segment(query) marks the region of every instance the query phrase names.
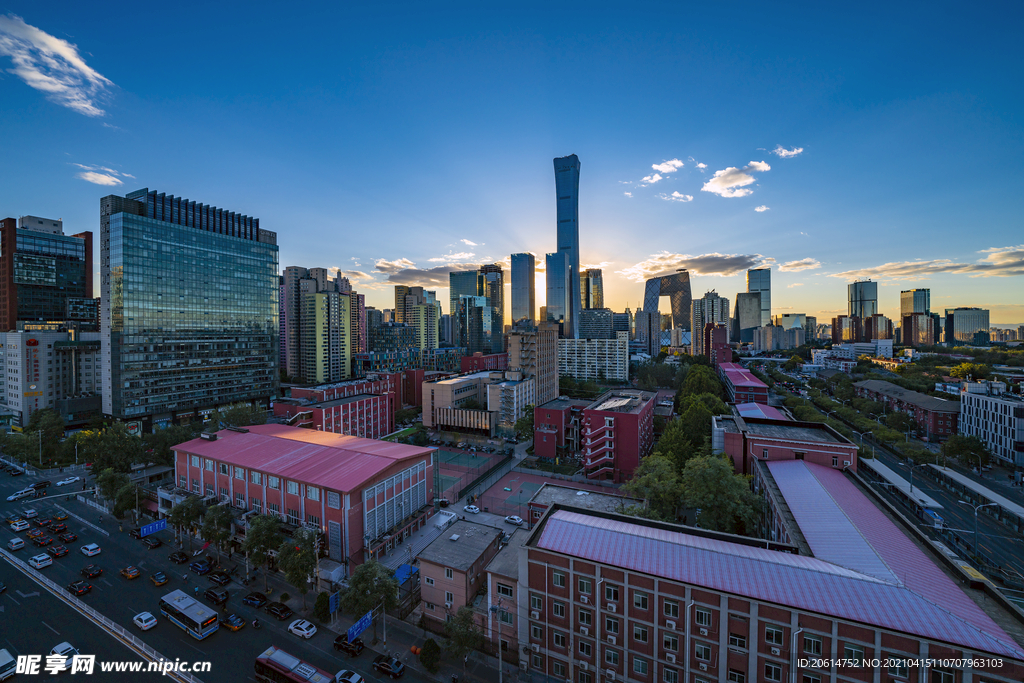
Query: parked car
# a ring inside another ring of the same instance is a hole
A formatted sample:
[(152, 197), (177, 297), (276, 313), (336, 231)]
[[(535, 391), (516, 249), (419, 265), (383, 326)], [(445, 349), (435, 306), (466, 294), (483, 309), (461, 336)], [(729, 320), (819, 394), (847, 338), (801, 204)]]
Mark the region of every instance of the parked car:
[(278, 619), (283, 621), (293, 615), (293, 612), (285, 604), (278, 602), (271, 602), (265, 606), (265, 611)]
[(76, 476), (72, 476), (61, 480), (56, 483), (56, 487), (72, 484), (80, 481), (80, 477)]
[(334, 683), (363, 683), (365, 679), (356, 672), (348, 670), (342, 670), (337, 673), (334, 680)]
[(168, 559), (172, 562), (176, 564), (183, 564), (188, 562), (189, 558), (186, 553), (180, 551), (176, 551), (170, 555)]
[(464, 507), (464, 511), (472, 514), (476, 514), (480, 513), (480, 508), (475, 505), (467, 505)]
[(216, 570), (207, 574), (207, 579), (221, 586), (225, 585), (230, 582), (230, 576), (228, 573), (221, 570)]
[(512, 524), (516, 526), (521, 526), (524, 524), (524, 520), (520, 517), (516, 515), (511, 515), (505, 517), (504, 521), (507, 523)]
[(82, 575), (88, 578), (96, 578), (102, 575), (104, 569), (94, 564), (90, 564), (85, 567), (80, 571)]
[(34, 489), (28, 488), (16, 492), (7, 497), (7, 502), (12, 502), (21, 499), (33, 496), (35, 493)]
[(142, 538), (141, 533), (141, 528), (133, 528), (128, 531), (130, 538), (140, 539)]
[(263, 594), (255, 591), (246, 595), (242, 600), (243, 604), (259, 608), (264, 606), (268, 602), (268, 598)]
[(394, 679), (400, 678), (404, 674), (405, 666), (398, 659), (381, 654), (374, 659), (372, 666), (375, 670)]
[(211, 587), (204, 592), (204, 597), (215, 604), (218, 605), (226, 603), (229, 599), (229, 595), (228, 591), (222, 588)]
[(190, 570), (199, 575), (204, 575), (212, 571), (212, 567), (210, 563), (203, 560), (199, 561), (193, 562), (188, 566)]
[(229, 615), (220, 619), (220, 625), (232, 631), (237, 631), (241, 629), (246, 625), (246, 621), (240, 617), (234, 614)]
[(89, 593), (93, 587), (91, 584), (84, 580), (78, 580), (68, 585), (67, 589), (74, 595), (79, 596)]
[(100, 545), (93, 543), (81, 547), (81, 552), (87, 556), (94, 556), (100, 554), (101, 550)]
[(293, 622), (289, 625), (288, 630), (291, 633), (307, 640), (317, 633), (317, 626), (306, 620), (301, 619)]
[(40, 489), (44, 489), (51, 485), (51, 480), (40, 480), (42, 481), (35, 482), (30, 485), (30, 488), (38, 490)]
[(357, 638), (349, 643), (347, 633), (339, 635), (335, 638), (333, 646), (335, 650), (343, 651), (351, 657), (357, 656), (365, 649), (365, 645), (361, 639)]
[(78, 536), (73, 532), (65, 532), (67, 533), (60, 534), (59, 538), (62, 542), (67, 543), (73, 542), (77, 540)]

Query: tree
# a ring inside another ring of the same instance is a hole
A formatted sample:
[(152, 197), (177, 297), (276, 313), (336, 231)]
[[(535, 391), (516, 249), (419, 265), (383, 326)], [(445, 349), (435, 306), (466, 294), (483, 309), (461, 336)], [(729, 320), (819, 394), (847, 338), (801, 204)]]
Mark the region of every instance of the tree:
[(421, 664), (432, 674), (436, 674), (439, 670), (441, 651), (440, 647), (433, 638), (428, 638), (424, 644), (419, 656)]
[(521, 439), (527, 440), (533, 438), (534, 430), (534, 405), (527, 405), (524, 410), (523, 416), (517, 420), (514, 427), (516, 435)]
[(793, 355), (783, 366), (786, 371), (791, 372), (797, 370), (803, 362), (803, 359), (797, 355)]
[(175, 528), (179, 535), (182, 531), (186, 530), (190, 531), (189, 535), (190, 553), (192, 549), (192, 534), (200, 519), (205, 508), (204, 504), (200, 498), (192, 496), (188, 496), (180, 502), (172, 507), (171, 511), (168, 517), (168, 523)]
[(460, 404), (459, 407), (460, 409), (469, 410), (483, 410), (484, 406), (475, 398), (469, 398)]
[(665, 457), (672, 462), (676, 472), (680, 472), (688, 459), (693, 456), (695, 448), (689, 436), (686, 426), (681, 420), (677, 418), (668, 423), (661, 437), (655, 446), (652, 455)]
[[(127, 511), (135, 509), (138, 498), (137, 484), (127, 483), (117, 490), (113, 500), (112, 514), (118, 519), (122, 518)], [(138, 519), (137, 510), (134, 518), (137, 524)], [(126, 476), (124, 475), (114, 475), (117, 476)]]
[(305, 595), (310, 591), (310, 579), (315, 579), (318, 563), (315, 548), (315, 531), (304, 528), (298, 528), (293, 534), (291, 539), (285, 539), (279, 548), (277, 560), (279, 567), (283, 570), (286, 581), (300, 592), (305, 610)]
[(172, 447), (195, 438), (197, 431), (190, 425), (172, 425), (162, 429), (158, 429), (155, 433), (143, 435), (143, 444), (147, 459), (154, 464), (173, 466), (174, 458)]
[(690, 368), (680, 389), (681, 394), (685, 395), (706, 393), (711, 394), (719, 398), (723, 397), (723, 388), (721, 383), (711, 368), (703, 365), (697, 365)]
[(444, 623), (444, 634), (446, 638), (445, 649), (457, 658), (465, 658), (471, 650), (481, 647), (483, 640), (483, 635), (475, 622), (473, 612), (467, 605), (459, 608), (453, 618)]
[(65, 423), (63, 417), (53, 409), (42, 409), (33, 412), (25, 429), (26, 435), (31, 442), (36, 444), (36, 452), (38, 456), (40, 442), (42, 457), (47, 461), (56, 461), (59, 451), (60, 443), (65, 435)]
[(258, 405), (243, 402), (220, 407), (213, 418), (206, 431), (218, 431), (220, 422), (230, 426), (241, 427), (265, 424), (267, 420), (267, 413), (266, 409)]
[(942, 445), (942, 452), (945, 457), (958, 459), (973, 468), (976, 461), (979, 467), (987, 464), (990, 455), (987, 446), (980, 438), (973, 436), (953, 435)]
[(322, 623), (330, 620), (330, 595), (326, 592), (319, 592), (316, 597), (313, 610), (315, 618)]
[(650, 512), (649, 518), (671, 521), (675, 519), (677, 509), (682, 501), (682, 490), (675, 465), (669, 458), (655, 454), (641, 460), (632, 477), (622, 488), (631, 495), (647, 501)]
[(964, 362), (952, 368), (949, 375), (956, 378), (978, 380), (987, 379), (991, 369), (986, 365), (968, 362)]
[(676, 418), (675, 422), (679, 423), (680, 428), (687, 439), (694, 444), (700, 444), (710, 438), (713, 416), (711, 411), (701, 402), (696, 402), (689, 405), (689, 407)]
[(712, 455), (696, 457), (688, 461), (681, 477), (682, 494), (687, 507), (700, 508), (700, 513), (697, 520), (703, 528), (732, 533), (741, 533), (752, 530), (756, 521), (760, 503), (749, 487), (749, 476), (734, 473), (733, 464), (724, 456)]
[[(349, 583), (349, 589), (342, 595), (341, 604), (344, 611), (358, 618), (367, 613), (383, 605), (384, 611), (393, 610), (399, 606), (399, 585), (391, 570), (375, 560), (359, 565), (352, 574)], [(376, 640), (377, 623), (374, 619), (374, 640)]]
[(231, 537), (231, 524), (234, 516), (227, 504), (208, 506), (203, 515), (202, 525), (199, 531), (201, 538), (215, 546), (219, 558), (224, 543)]
[(280, 519), (273, 515), (256, 515), (249, 518), (242, 548), (249, 558), (255, 565), (264, 567), (264, 590), (268, 590), (268, 565), (271, 558), (269, 551), (278, 549), (282, 544), (283, 537), (280, 531)]
[(898, 411), (894, 411), (885, 415), (885, 424), (891, 429), (903, 432), (908, 432), (917, 428), (918, 424), (910, 414)]
[(105, 468), (97, 477), (97, 492), (103, 499), (111, 501), (115, 500), (119, 491), (127, 485), (129, 485), (129, 479), (128, 475), (122, 472), (117, 472), (112, 468)]
[(92, 462), (94, 470), (111, 468), (119, 472), (130, 472), (132, 464), (143, 462), (142, 440), (137, 436), (130, 434), (125, 423), (115, 423), (99, 431), (83, 431), (78, 438), (80, 446), (80, 456), (87, 462)]

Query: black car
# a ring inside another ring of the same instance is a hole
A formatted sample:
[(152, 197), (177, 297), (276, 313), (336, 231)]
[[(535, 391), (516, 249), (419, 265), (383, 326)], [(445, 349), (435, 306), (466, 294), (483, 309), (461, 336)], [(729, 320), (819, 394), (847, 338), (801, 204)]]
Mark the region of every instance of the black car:
[(400, 661), (395, 658), (384, 655), (378, 655), (374, 660), (372, 665), (373, 669), (394, 679), (401, 677), (404, 673), (405, 667)]
[(268, 602), (268, 598), (264, 594), (257, 592), (251, 592), (242, 599), (243, 604), (259, 608), (264, 606)]
[(293, 611), (291, 610), (284, 604), (279, 602), (272, 602), (266, 605), (265, 609), (267, 613), (275, 617), (279, 620), (285, 620), (293, 615)]
[(81, 572), (82, 575), (88, 578), (96, 578), (102, 575), (104, 569), (94, 564), (90, 564), (82, 569)]
[(39, 547), (44, 547), (52, 544), (53, 540), (51, 537), (45, 536), (39, 536), (33, 539), (34, 544)]
[(60, 522), (56, 522), (56, 523), (49, 525), (48, 528), (51, 532), (56, 533), (62, 533), (68, 530), (67, 524)]
[(227, 602), (229, 597), (229, 592), (221, 588), (209, 588), (204, 593), (205, 598), (217, 605), (223, 604)]
[(176, 564), (183, 564), (188, 562), (188, 555), (180, 551), (176, 551), (170, 555), (168, 559), (172, 562)]
[(143, 539), (143, 544), (150, 550), (152, 550), (162, 546), (163, 542), (157, 538), (150, 537)]
[(64, 543), (68, 543), (73, 542), (78, 539), (78, 535), (73, 532), (67, 532), (59, 535), (59, 539)]
[(131, 538), (140, 539), (142, 538), (141, 533), (141, 528), (134, 528), (129, 531), (129, 535)]
[(341, 634), (334, 641), (334, 649), (346, 652), (349, 656), (354, 657), (360, 654), (365, 649), (365, 645), (361, 639), (357, 638), (350, 643), (347, 634)]
[(37, 489), (42, 489), (46, 488), (51, 485), (51, 480), (42, 480), (29, 485), (29, 488)]
[(203, 560), (199, 561), (193, 562), (188, 566), (190, 570), (199, 575), (204, 575), (209, 573), (212, 571), (212, 567), (210, 563)]
[(93, 586), (86, 581), (80, 580), (70, 584), (67, 588), (70, 592), (77, 596), (84, 595), (92, 590)]
[(207, 579), (221, 586), (226, 585), (230, 580), (230, 575), (225, 572), (220, 570), (216, 570), (207, 574)]

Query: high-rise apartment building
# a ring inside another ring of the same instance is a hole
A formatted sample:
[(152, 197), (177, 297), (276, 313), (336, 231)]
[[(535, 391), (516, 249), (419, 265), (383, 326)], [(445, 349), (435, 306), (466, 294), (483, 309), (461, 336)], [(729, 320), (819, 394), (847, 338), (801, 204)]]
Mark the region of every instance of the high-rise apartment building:
[(863, 320), (878, 313), (877, 292), (877, 283), (869, 280), (856, 282), (848, 284), (848, 315)]
[(642, 310), (637, 312), (635, 319), (635, 337), (640, 343), (642, 349), (652, 358), (657, 357), (661, 350), (661, 323), (662, 315), (655, 309), (654, 311)]
[(537, 406), (552, 400), (559, 396), (558, 329), (557, 325), (542, 322), (536, 325), (520, 325), (514, 326), (509, 336), (508, 351), (509, 356), (508, 365), (509, 369), (522, 371), (526, 377), (532, 377), (536, 380)]
[(581, 304), (583, 309), (599, 309), (604, 308), (603, 289), (603, 277), (601, 269), (587, 269), (580, 273), (580, 287), (582, 299)]
[(980, 345), (989, 343), (989, 310), (973, 307), (962, 307), (953, 309), (945, 309), (945, 328), (944, 341), (948, 343), (962, 343)]
[(582, 310), (580, 315), (579, 338), (584, 339), (612, 339), (616, 338), (614, 331), (614, 314), (610, 309), (602, 308), (587, 308)]
[(536, 322), (535, 274), (535, 256), (531, 253), (517, 253), (511, 255), (511, 321), (513, 325), (521, 321)]
[(868, 342), (878, 339), (887, 340), (893, 339), (893, 324), (891, 320), (882, 314), (875, 314), (862, 320), (863, 330), (863, 341)]
[(579, 239), (579, 194), (580, 162), (576, 154), (554, 159), (554, 166), (556, 190), (557, 226), (557, 252), (567, 254), (568, 298), (562, 335), (567, 338), (578, 338), (578, 313), (581, 307), (581, 296), (579, 288), (580, 256)]
[(62, 221), (34, 216), (23, 216), (17, 219), (7, 218), (0, 220), (0, 331), (14, 331), (19, 321), (40, 323), (44, 322), (63, 323), (84, 331), (98, 331), (98, 301), (93, 298), (92, 233), (88, 231), (71, 235), (64, 235)]
[(280, 323), (284, 330), (284, 339), (280, 342), (284, 350), (280, 360), (281, 366), (289, 377), (301, 377), (301, 331), (300, 327), (301, 315), (300, 297), (301, 293), (300, 281), (308, 278), (309, 268), (294, 266), (284, 268), (283, 279), (284, 297), (279, 306), (279, 310), (284, 319)]
[(258, 219), (142, 188), (123, 197), (110, 195), (100, 201), (103, 412), (117, 419), (140, 422), (144, 430), (155, 424), (206, 419), (218, 406), (239, 402), (265, 404), (278, 393), (279, 278), (276, 233), (261, 229)]
[(934, 318), (931, 314), (923, 312), (915, 312), (903, 315), (901, 330), (901, 343), (906, 346), (917, 347), (935, 345), (939, 341), (935, 336)]
[(816, 316), (806, 316), (805, 331), (806, 341), (811, 342), (816, 341), (818, 337)]
[(630, 339), (633, 339), (634, 330), (633, 317), (631, 310), (628, 307), (624, 313), (613, 313), (613, 332), (623, 331), (627, 332)]
[(436, 302), (436, 291), (428, 291), (421, 287), (395, 286), (396, 300), (395, 308), (397, 321), (411, 326), (416, 330), (417, 348), (422, 349), (435, 349), (439, 347), (439, 335), (440, 305)]
[[(464, 330), (469, 329), (477, 330), (477, 324), (482, 325), (482, 336), (475, 337), (476, 343), (485, 338), (490, 345), (486, 348), (477, 348), (469, 352), (499, 353), (504, 351), (504, 274), (500, 264), (482, 265), (478, 271), (465, 271), (449, 273), (451, 314), (457, 318), (452, 324), (455, 346), (471, 347), (471, 343), (462, 336)], [(485, 305), (490, 308), (486, 315), (471, 314), (472, 321), (466, 318), (462, 310), (467, 305), (460, 300), (465, 296), (474, 297), (474, 301), (469, 304), (470, 308), (478, 306), (480, 296), (485, 300)]]
[(546, 308), (546, 316), (545, 321), (557, 324), (560, 330), (560, 336), (565, 337), (570, 336), (570, 299), (571, 295), (570, 278), (571, 267), (567, 253), (562, 251), (546, 254)]
[(486, 354), (492, 353), (495, 347), (495, 337), (503, 341), (503, 331), (499, 328), (488, 299), (484, 296), (461, 296), (458, 303), (458, 334), (460, 345), (465, 347), (469, 355), (479, 352)]
[(733, 322), (732, 335), (735, 341), (743, 343), (752, 343), (757, 328), (762, 326), (761, 305), (761, 292), (744, 292), (737, 294)]
[(692, 300), (691, 329), (692, 355), (706, 355), (703, 330), (707, 323), (720, 324), (729, 326), (729, 299), (719, 296), (716, 292), (707, 292), (701, 299)]
[(628, 334), (619, 331), (615, 339), (559, 339), (558, 344), (558, 376), (567, 376), (579, 381), (627, 381), (629, 369)]
[(326, 290), (321, 292), (305, 292), (301, 298), (301, 326), (302, 330), (301, 345), (302, 378), (304, 382), (320, 384), (342, 381), (350, 378), (352, 365), (350, 296), (339, 292)]
[(771, 325), (771, 268), (760, 268), (747, 270), (747, 293), (760, 293), (760, 303), (761, 313), (759, 326)]
[(854, 317), (841, 315), (832, 319), (832, 338), (833, 344), (848, 343), (854, 343), (863, 341), (863, 331), (862, 320), (858, 317)]

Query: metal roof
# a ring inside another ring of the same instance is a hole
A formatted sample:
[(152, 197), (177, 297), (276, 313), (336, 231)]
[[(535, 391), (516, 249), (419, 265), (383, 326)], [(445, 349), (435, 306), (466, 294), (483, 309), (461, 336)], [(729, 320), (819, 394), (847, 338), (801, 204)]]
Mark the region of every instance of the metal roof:
[(886, 381), (878, 380), (866, 380), (853, 383), (853, 386), (875, 392), (916, 406), (925, 410), (941, 412), (960, 413), (960, 402), (941, 399), (907, 389)]
[[(1002, 629), (969, 600), (948, 604), (944, 586), (925, 596), (905, 585), (886, 581), (818, 559), (695, 536), (627, 521), (626, 517), (600, 517), (558, 509), (548, 517), (536, 539), (536, 547), (626, 569), (803, 610), (874, 625), (991, 653), (1024, 659), (1023, 652)], [(914, 557), (899, 570), (916, 571), (922, 568)]]
[(468, 571), (490, 547), (495, 545), (497, 539), (503, 536), (503, 531), (494, 527), (467, 521), (459, 520), (447, 529), (418, 555), (419, 561), (426, 561), (463, 572)]
[(943, 508), (942, 504), (929, 496), (918, 486), (911, 493), (909, 481), (883, 463), (877, 458), (861, 458), (858, 462), (859, 466), (872, 470), (902, 493), (915, 501), (924, 508), (938, 510)]
[(173, 447), (174, 451), (182, 451), (226, 463), (256, 470), (269, 474), (342, 492), (357, 491), (366, 483), (397, 463), (430, 454), (434, 449), (275, 424), (246, 427), (247, 432), (224, 430), (218, 431), (216, 441), (197, 438)]
[(933, 464), (930, 464), (930, 466), (973, 491), (991, 502), (997, 503), (1008, 512), (1011, 512), (1020, 518), (1024, 520), (1024, 507), (1010, 500), (975, 481), (969, 477), (951, 469)]
[(776, 408), (758, 403), (742, 403), (734, 406), (734, 408), (740, 416), (745, 418), (758, 417), (781, 420), (789, 420), (790, 418)]
[(767, 389), (767, 386), (748, 370), (736, 363), (721, 363), (719, 366), (720, 370), (727, 375), (733, 386), (760, 387)]

